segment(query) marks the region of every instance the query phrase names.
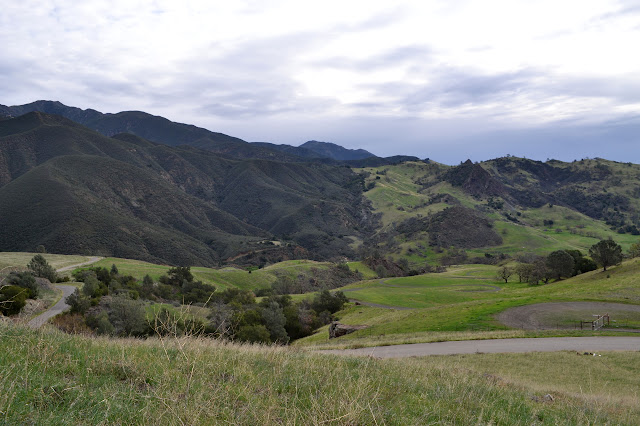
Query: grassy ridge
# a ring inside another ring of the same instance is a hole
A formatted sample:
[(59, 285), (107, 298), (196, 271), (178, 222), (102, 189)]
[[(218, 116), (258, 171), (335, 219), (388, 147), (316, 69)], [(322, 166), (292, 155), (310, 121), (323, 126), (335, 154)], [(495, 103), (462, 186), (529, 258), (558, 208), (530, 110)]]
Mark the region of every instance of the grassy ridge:
[[(222, 290), (233, 287), (250, 290), (269, 287), (279, 276), (290, 276), (295, 279), (298, 275), (308, 273), (311, 268), (324, 269), (328, 267), (329, 263), (306, 260), (293, 260), (276, 263), (261, 269), (254, 270), (250, 273), (246, 270), (233, 267), (226, 267), (218, 269), (201, 267), (192, 267), (191, 270), (196, 280), (200, 280), (205, 283), (214, 285), (217, 289)], [(154, 264), (138, 260), (115, 258), (109, 257), (90, 266), (110, 268), (114, 263), (117, 267), (120, 274), (133, 276), (138, 279), (142, 279), (147, 273), (155, 280), (167, 272), (170, 266)]]
[[(619, 398), (606, 387), (605, 383), (623, 383), (624, 390), (635, 383), (624, 375), (637, 370), (640, 362), (639, 354), (607, 354), (605, 360), (611, 371), (609, 376), (594, 375), (587, 390), (578, 394), (564, 385), (546, 381), (556, 372), (548, 367), (555, 360), (567, 362), (567, 355), (549, 353), (543, 368), (536, 368), (537, 381), (514, 374), (505, 379), (490, 373), (508, 370), (484, 367), (494, 359), (497, 365), (537, 364), (530, 354), (484, 356), (480, 361), (466, 363), (464, 358), (445, 357), (438, 359), (378, 360), (365, 358), (344, 358), (306, 353), (287, 348), (232, 345), (210, 340), (186, 339), (161, 341), (152, 339), (146, 341), (94, 339), (67, 335), (48, 330), (38, 331), (0, 324), (0, 365), (4, 366), (0, 380), (0, 418), (4, 423), (69, 424), (130, 423), (193, 424), (231, 423), (244, 424), (431, 424), (435, 423), (458, 424), (486, 423), (509, 424), (635, 424), (640, 418), (637, 400)], [(535, 402), (547, 393), (555, 395), (554, 403)], [(583, 357), (584, 368), (594, 358)]]

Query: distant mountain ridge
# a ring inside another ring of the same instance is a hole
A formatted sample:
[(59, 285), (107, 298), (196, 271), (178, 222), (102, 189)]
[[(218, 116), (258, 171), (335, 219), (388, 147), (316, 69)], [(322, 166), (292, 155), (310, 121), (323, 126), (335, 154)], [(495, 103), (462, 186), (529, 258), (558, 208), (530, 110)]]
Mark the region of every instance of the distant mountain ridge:
[[(115, 113), (103, 113), (93, 109), (83, 109), (67, 106), (57, 101), (40, 100), (25, 105), (11, 106), (0, 105), (0, 117), (15, 118), (30, 112), (38, 112), (59, 115), (98, 132), (108, 137), (123, 133), (130, 133), (147, 140), (171, 146), (187, 145), (224, 155), (231, 158), (246, 159), (250, 158), (289, 162), (310, 161), (318, 161), (322, 162), (359, 160), (371, 157), (380, 158), (362, 149), (351, 150), (332, 143), (310, 141), (298, 147), (262, 142), (249, 143), (239, 138), (201, 128), (193, 125), (173, 122), (161, 116), (156, 116), (140, 111), (126, 111)], [(390, 159), (390, 164), (395, 164), (396, 160)]]
[(309, 141), (299, 146), (302, 148), (308, 149), (321, 155), (340, 161), (359, 160), (371, 157), (377, 157), (373, 154), (363, 149), (348, 149), (333, 143), (314, 141)]

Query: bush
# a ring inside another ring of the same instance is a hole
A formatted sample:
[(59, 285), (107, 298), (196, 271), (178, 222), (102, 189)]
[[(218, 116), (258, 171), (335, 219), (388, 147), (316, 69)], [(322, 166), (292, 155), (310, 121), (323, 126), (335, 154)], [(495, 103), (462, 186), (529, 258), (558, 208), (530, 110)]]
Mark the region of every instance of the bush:
[(339, 291), (332, 294), (327, 290), (325, 290), (315, 296), (311, 304), (311, 308), (318, 313), (320, 313), (324, 311), (328, 311), (332, 314), (342, 309), (343, 305), (349, 301), (342, 291)]
[(71, 307), (70, 312), (73, 313), (84, 314), (91, 306), (91, 302), (89, 297), (82, 293), (76, 288), (72, 294), (66, 298), (65, 302)]
[(17, 315), (26, 304), (26, 301), (29, 290), (15, 285), (6, 285), (0, 289), (0, 311), (4, 316)]
[(94, 330), (97, 334), (114, 334), (115, 329), (109, 320), (108, 315), (104, 310), (99, 313), (94, 315), (90, 315), (86, 317), (86, 322), (87, 326)]
[(29, 272), (11, 272), (7, 278), (8, 284), (21, 287), (30, 291), (27, 295), (27, 298), (36, 298), (39, 294), (39, 287), (33, 275)]
[(114, 296), (110, 304), (108, 317), (111, 324), (113, 325), (115, 334), (122, 336), (140, 336), (144, 334), (148, 331), (148, 324), (144, 307), (144, 303), (138, 300), (133, 300), (123, 296)]
[(270, 334), (266, 327), (261, 324), (256, 325), (249, 325), (241, 326), (236, 334), (235, 338), (241, 341), (255, 343), (270, 343)]

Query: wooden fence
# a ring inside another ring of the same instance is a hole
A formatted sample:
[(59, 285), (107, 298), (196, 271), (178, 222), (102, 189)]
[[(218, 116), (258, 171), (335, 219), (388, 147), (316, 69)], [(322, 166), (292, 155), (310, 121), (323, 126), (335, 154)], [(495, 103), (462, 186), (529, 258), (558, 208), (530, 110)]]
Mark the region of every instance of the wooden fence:
[(610, 326), (610, 317), (608, 313), (603, 315), (593, 315), (596, 319), (589, 321), (580, 321), (580, 329), (585, 329), (585, 328), (593, 330), (598, 330), (606, 326)]

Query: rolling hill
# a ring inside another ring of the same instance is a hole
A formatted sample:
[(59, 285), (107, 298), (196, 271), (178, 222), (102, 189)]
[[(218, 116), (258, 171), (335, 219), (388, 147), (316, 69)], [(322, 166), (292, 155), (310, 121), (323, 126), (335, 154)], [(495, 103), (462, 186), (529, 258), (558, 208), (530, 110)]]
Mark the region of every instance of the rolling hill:
[(589, 158), (569, 163), (552, 160), (543, 162), (509, 156), (480, 163), (465, 161), (454, 167), (402, 155), (381, 159), (361, 150), (347, 150), (331, 143), (309, 142), (299, 147), (261, 143), (253, 143), (138, 112), (107, 114), (65, 106), (57, 102), (39, 101), (28, 105), (0, 108), (0, 114), (13, 115), (36, 109), (60, 113), (64, 116), (35, 111), (0, 121), (0, 250), (31, 250), (41, 244), (61, 253), (113, 255), (174, 264), (181, 263), (208, 266), (229, 262), (257, 265), (295, 258), (322, 260), (361, 257), (376, 250), (397, 260), (405, 257), (414, 267), (444, 263), (485, 262), (570, 248), (585, 251), (599, 239), (612, 237), (627, 249), (640, 235), (640, 165)]
[(555, 161), (542, 162), (514, 157), (505, 157), (481, 163), (464, 162), (457, 166), (448, 166), (432, 162), (414, 162), (357, 169), (366, 179), (366, 196), (372, 203), (375, 213), (381, 216), (382, 225), (367, 245), (375, 245), (397, 258), (406, 256), (415, 266), (453, 255), (456, 263), (468, 261), (466, 257), (457, 256), (461, 250), (478, 261), (500, 255), (546, 254), (554, 250), (571, 248), (585, 251), (600, 239), (612, 237), (626, 249), (640, 238), (640, 165), (596, 159), (586, 159), (570, 163)]

